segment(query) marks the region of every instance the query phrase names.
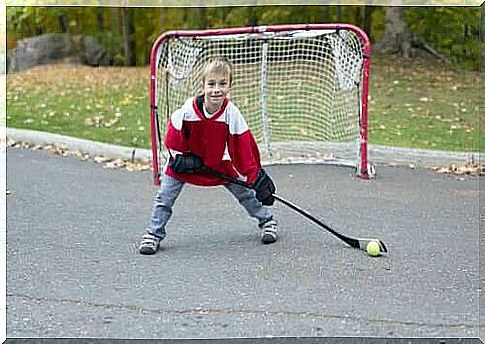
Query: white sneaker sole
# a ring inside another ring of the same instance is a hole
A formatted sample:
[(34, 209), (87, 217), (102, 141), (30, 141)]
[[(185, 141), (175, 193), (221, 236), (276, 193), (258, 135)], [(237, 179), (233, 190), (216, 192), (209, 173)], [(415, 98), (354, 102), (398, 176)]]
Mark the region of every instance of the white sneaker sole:
[(261, 240), (263, 244), (269, 244), (273, 243), (277, 241), (276, 236), (270, 233), (266, 233), (262, 236)]

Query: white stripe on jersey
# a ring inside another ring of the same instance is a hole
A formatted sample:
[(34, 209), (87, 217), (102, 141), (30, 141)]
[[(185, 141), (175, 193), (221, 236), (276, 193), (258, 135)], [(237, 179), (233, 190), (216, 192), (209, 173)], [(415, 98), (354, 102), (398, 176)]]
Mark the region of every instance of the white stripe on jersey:
[[(236, 105), (229, 101), (223, 115), (216, 119), (217, 122), (224, 122), (228, 125), (229, 129), (229, 134), (234, 135), (239, 135), (249, 130), (247, 123), (242, 115)], [(193, 97), (186, 101), (182, 107), (174, 112), (171, 117), (171, 122), (175, 129), (181, 130), (184, 121), (200, 121), (199, 116), (195, 112), (193, 108)]]

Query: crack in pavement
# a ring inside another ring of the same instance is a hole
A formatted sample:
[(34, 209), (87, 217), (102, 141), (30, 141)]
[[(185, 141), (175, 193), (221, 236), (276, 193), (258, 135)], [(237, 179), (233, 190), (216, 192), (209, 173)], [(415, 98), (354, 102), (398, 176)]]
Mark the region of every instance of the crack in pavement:
[(66, 304), (70, 304), (87, 307), (110, 309), (128, 310), (139, 313), (182, 315), (254, 315), (274, 317), (283, 316), (290, 316), (309, 317), (325, 319), (341, 319), (359, 321), (363, 320), (372, 323), (384, 323), (390, 325), (398, 325), (422, 327), (434, 327), (450, 329), (477, 329), (475, 328), (485, 329), (485, 325), (471, 325), (463, 323), (452, 323), (448, 324), (427, 322), (394, 320), (390, 319), (377, 319), (363, 318), (347, 315), (329, 314), (307, 311), (266, 311), (246, 309), (210, 308), (204, 308), (182, 309), (178, 310), (174, 309), (147, 308), (134, 305), (121, 305), (105, 303), (88, 302), (80, 300), (62, 298), (60, 299), (44, 297), (36, 297), (25, 294), (15, 293), (7, 293), (7, 297), (12, 297), (21, 298), (37, 302), (48, 302)]

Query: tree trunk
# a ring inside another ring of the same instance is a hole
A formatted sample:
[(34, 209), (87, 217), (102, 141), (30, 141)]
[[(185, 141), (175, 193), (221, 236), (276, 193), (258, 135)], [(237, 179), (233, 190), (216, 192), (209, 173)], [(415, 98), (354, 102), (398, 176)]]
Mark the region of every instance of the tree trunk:
[(132, 9), (130, 8), (122, 8), (122, 28), (124, 49), (125, 65), (132, 66), (136, 65), (136, 57), (135, 32), (133, 16)]
[(107, 35), (106, 34), (107, 29), (106, 27), (105, 8), (100, 7), (96, 8), (95, 7), (96, 20), (97, 24), (96, 26), (97, 28), (95, 37), (103, 47), (105, 47), (109, 44)]
[(162, 28), (158, 31), (162, 31), (166, 26), (167, 9), (165, 8), (160, 8), (159, 16), (160, 28)]
[[(480, 51), (484, 51), (485, 49), (485, 6), (481, 6), (480, 12), (479, 27), (479, 47)], [(480, 56), (479, 65), (480, 65), (480, 69), (482, 72), (485, 71), (485, 54), (481, 52)]]
[(323, 23), (327, 23), (331, 21), (330, 20), (329, 6), (323, 4), (321, 13), (322, 15), (322, 21)]
[(58, 19), (60, 31), (62, 33), (68, 33), (69, 31), (69, 20), (67, 15), (65, 11), (63, 10), (59, 13)]
[(407, 58), (411, 57), (412, 34), (408, 29), (404, 19), (404, 7), (388, 7), (386, 10), (386, 15), (385, 32), (383, 37), (375, 46), (376, 51), (387, 53), (397, 53)]
[(419, 53), (424, 53), (426, 57), (433, 57), (448, 62), (445, 58), (430, 46), (424, 40), (414, 33), (409, 30), (404, 19), (404, 7), (388, 7), (386, 10), (386, 17), (385, 32), (382, 38), (374, 47), (376, 51), (386, 53), (396, 53), (406, 58), (408, 58)]
[(355, 23), (361, 23), (362, 21), (362, 13), (361, 8), (360, 6), (356, 6), (354, 14), (355, 15), (354, 22)]
[(364, 6), (363, 23), (363, 28), (369, 37), (371, 37), (372, 33), (372, 13), (374, 9), (374, 7), (370, 6)]
[(96, 8), (96, 19), (98, 28), (102, 31), (104, 31), (105, 27), (104, 12), (104, 8)]
[(109, 10), (109, 23), (110, 31), (108, 34), (109, 39), (108, 39), (106, 47), (112, 54), (114, 58), (113, 62), (115, 66), (124, 64), (123, 51), (124, 48), (120, 45), (122, 33), (121, 30), (120, 8), (111, 7)]
[(41, 35), (45, 32), (44, 31), (42, 26), (37, 24), (36, 19), (37, 14), (38, 12), (37, 8), (34, 9), (35, 12), (34, 16), (29, 17), (29, 18), (33, 25), (33, 34), (30, 35), (32, 36), (36, 36)]
[(201, 6), (200, 7), (196, 7), (195, 13), (195, 17), (196, 23), (198, 29), (205, 29), (207, 25), (206, 8)]
[(336, 8), (336, 22), (339, 23), (341, 22), (341, 10), (340, 5), (337, 5)]
[(110, 8), (110, 24), (112, 33), (114, 36), (118, 36), (120, 33), (120, 28), (119, 9), (117, 8)]
[(80, 18), (79, 14), (79, 10), (78, 8), (75, 12), (75, 17), (74, 24), (75, 22), (74, 28), (74, 32), (75, 34), (79, 34), (82, 33), (83, 25), (83, 24)]
[(249, 26), (257, 26), (258, 24), (258, 20), (254, 7), (250, 6), (249, 6), (247, 11), (247, 21), (246, 25)]

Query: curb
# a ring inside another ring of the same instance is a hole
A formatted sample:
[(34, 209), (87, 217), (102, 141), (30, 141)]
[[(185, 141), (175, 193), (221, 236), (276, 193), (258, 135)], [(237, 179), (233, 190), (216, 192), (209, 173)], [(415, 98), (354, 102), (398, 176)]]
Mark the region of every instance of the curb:
[(45, 132), (30, 130), (10, 128), (7, 128), (7, 139), (41, 145), (52, 145), (65, 148), (71, 151), (78, 151), (96, 156), (97, 155), (117, 159), (128, 159), (151, 160), (152, 155), (151, 150), (147, 149), (122, 146), (98, 142), (61, 135)]
[(441, 166), (447, 166), (453, 164), (461, 165), (471, 163), (476, 164), (480, 164), (482, 154), (477, 152), (456, 152), (432, 150), (419, 149), (396, 147), (377, 145), (369, 145), (369, 151), (370, 161), (377, 163), (403, 165), (408, 165), (412, 164), (416, 166), (424, 167)]
[[(111, 158), (124, 159), (136, 159), (140, 160), (151, 161), (152, 153), (150, 149), (129, 147), (103, 143), (56, 134), (31, 130), (7, 128), (6, 137), (11, 139), (32, 144), (45, 145), (49, 144), (65, 148), (72, 151), (78, 151), (92, 155), (98, 155)], [(475, 152), (455, 152), (415, 149), (375, 145), (369, 144), (368, 149), (370, 160), (373, 164), (412, 165), (423, 167), (438, 166), (446, 166), (452, 164), (463, 164), (471, 162), (480, 164), (482, 154)]]

